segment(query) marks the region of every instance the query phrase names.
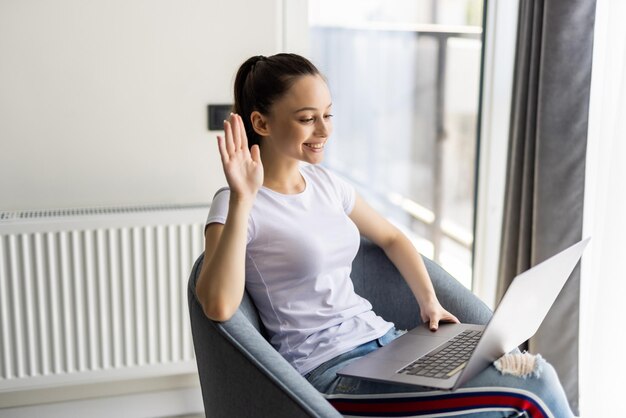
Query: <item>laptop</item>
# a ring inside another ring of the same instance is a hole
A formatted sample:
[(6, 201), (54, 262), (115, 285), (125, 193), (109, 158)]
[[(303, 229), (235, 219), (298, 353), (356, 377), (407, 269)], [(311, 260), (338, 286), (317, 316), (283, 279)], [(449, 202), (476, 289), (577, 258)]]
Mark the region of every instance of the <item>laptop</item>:
[(441, 323), (437, 332), (430, 331), (426, 325), (419, 326), (377, 350), (351, 363), (339, 371), (338, 375), (392, 383), (422, 386), (448, 390), (455, 390), (486, 368), (494, 361), (517, 347), (535, 334), (579, 260), (590, 238), (577, 243), (521, 274), (514, 279), (487, 325)]

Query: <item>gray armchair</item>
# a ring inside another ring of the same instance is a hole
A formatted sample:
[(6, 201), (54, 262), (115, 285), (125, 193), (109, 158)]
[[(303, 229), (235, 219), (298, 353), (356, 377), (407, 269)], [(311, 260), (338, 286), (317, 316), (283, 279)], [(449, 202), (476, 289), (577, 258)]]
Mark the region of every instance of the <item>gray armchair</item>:
[[(220, 323), (212, 321), (205, 316), (195, 294), (195, 285), (204, 259), (202, 254), (196, 261), (191, 273), (188, 286), (188, 295), (192, 332), (206, 416), (211, 418), (264, 417), (282, 418), (307, 417), (342, 417), (339, 413), (266, 341), (266, 333), (253, 303), (246, 293), (236, 314), (228, 321)], [(418, 306), (410, 290), (395, 267), (380, 248), (366, 239), (362, 239), (360, 249), (354, 261), (352, 275), (356, 292), (370, 301), (375, 312), (387, 320), (394, 322), (398, 329), (409, 329), (421, 322)], [(492, 314), (488, 307), (435, 263), (423, 258), (441, 304), (464, 323), (485, 324)]]

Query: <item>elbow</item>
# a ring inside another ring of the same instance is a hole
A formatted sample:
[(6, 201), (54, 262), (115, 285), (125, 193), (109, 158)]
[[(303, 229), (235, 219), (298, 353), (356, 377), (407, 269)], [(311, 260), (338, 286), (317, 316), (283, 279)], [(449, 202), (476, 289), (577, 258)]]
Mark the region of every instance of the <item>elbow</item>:
[(207, 317), (213, 321), (218, 322), (225, 322), (231, 319), (235, 315), (237, 308), (233, 309), (227, 306), (216, 304), (201, 304), (204, 312)]
[(395, 227), (393, 227), (388, 235), (383, 239), (379, 245), (387, 254), (400, 242), (402, 242), (407, 239), (401, 231)]
[(210, 319), (216, 322), (225, 322), (232, 318), (238, 309), (238, 304), (234, 305), (221, 298), (208, 297), (201, 287), (197, 285), (196, 288), (196, 297), (205, 315)]

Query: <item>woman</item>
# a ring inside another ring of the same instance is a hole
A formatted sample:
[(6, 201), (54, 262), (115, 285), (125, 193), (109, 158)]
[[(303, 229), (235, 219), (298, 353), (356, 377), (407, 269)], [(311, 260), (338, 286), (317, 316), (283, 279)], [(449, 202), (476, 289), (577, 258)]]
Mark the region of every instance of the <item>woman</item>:
[[(244, 62), (236, 75), (234, 112), (224, 124), (225, 137), (218, 136), (218, 146), (228, 187), (216, 192), (207, 221), (205, 259), (197, 285), (198, 298), (207, 316), (216, 321), (227, 321), (237, 310), (246, 287), (255, 302), (272, 344), (285, 359), (324, 394), (372, 394), (419, 391), (418, 387), (380, 383), (338, 377), (335, 372), (348, 362), (373, 350), (402, 334), (393, 325), (374, 313), (369, 302), (355, 294), (350, 277), (351, 263), (358, 249), (361, 235), (367, 237), (383, 249), (409, 285), (420, 307), (422, 319), (435, 332), (440, 321), (458, 322), (457, 318), (440, 305), (421, 257), (407, 238), (359, 197), (353, 187), (320, 165), (332, 130), (332, 101), (326, 82), (315, 66), (303, 57), (293, 54), (279, 54), (269, 57), (255, 56)], [(536, 371), (543, 368), (541, 375), (525, 379), (499, 374), (492, 366), (468, 383), (468, 387), (502, 387), (523, 389), (538, 404), (556, 416), (572, 416), (554, 371), (539, 359)], [(481, 416), (513, 416), (525, 406), (513, 401), (509, 404), (488, 411), (471, 402), (463, 409), (469, 417), (481, 410)], [(428, 392), (429, 399), (446, 396), (441, 392)]]

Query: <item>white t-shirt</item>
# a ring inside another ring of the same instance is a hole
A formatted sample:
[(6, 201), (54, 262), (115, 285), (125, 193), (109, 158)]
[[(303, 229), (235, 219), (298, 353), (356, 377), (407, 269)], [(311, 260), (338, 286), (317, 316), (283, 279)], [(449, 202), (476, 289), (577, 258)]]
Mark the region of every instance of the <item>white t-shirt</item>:
[[(305, 374), (326, 361), (385, 334), (393, 325), (375, 314), (370, 303), (355, 293), (350, 275), (352, 262), (359, 248), (360, 238), (358, 229), (348, 216), (354, 206), (355, 192), (353, 187), (323, 167), (316, 165), (301, 166), (300, 171), (306, 183), (305, 190), (298, 194), (285, 195), (263, 187), (259, 190), (248, 221), (246, 260), (246, 287), (256, 306), (270, 337), (270, 342), (284, 358), (292, 364), (301, 374)], [(207, 223), (225, 223), (228, 210), (229, 194), (228, 187), (217, 192), (212, 203)]]

